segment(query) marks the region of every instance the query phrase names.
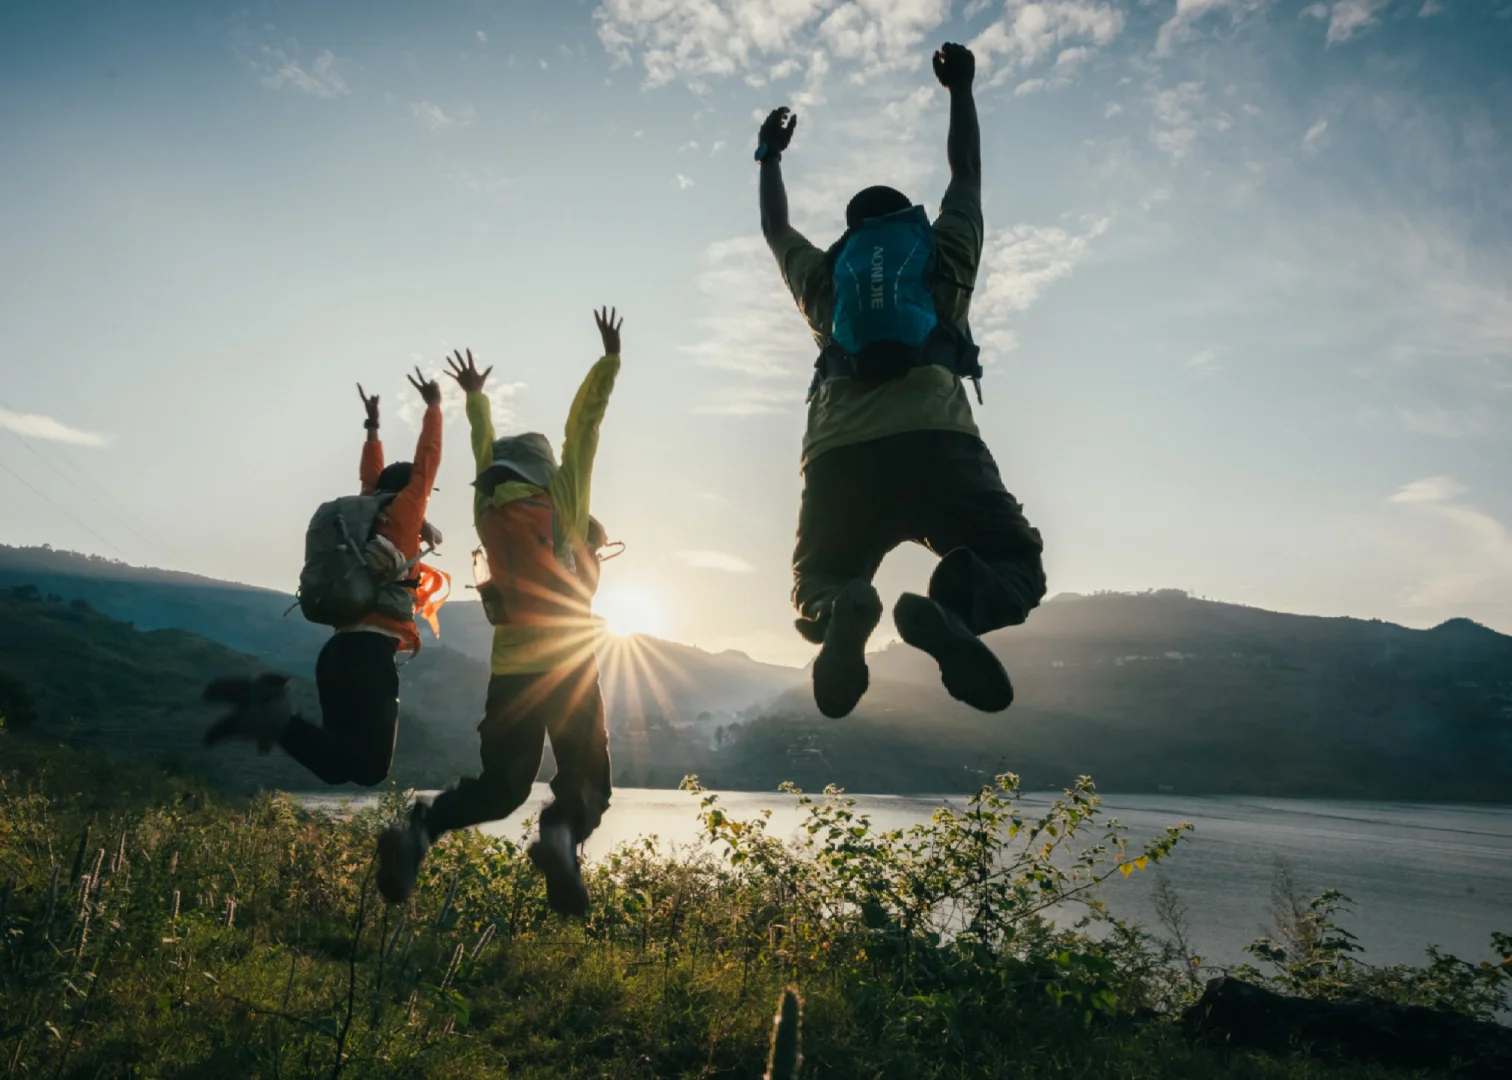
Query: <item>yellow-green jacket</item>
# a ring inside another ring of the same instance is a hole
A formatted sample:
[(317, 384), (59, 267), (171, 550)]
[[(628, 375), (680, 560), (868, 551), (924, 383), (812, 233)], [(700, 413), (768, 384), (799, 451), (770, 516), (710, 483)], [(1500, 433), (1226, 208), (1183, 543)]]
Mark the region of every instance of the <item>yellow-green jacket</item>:
[[(606, 355), (595, 363), (581, 385), (570, 408), (561, 449), (561, 459), (546, 489), (520, 480), (511, 480), (475, 497), (475, 526), (482, 537), (482, 515), (489, 507), (547, 494), (554, 505), (554, 541), (558, 555), (564, 557), (583, 543), (588, 532), (592, 474), (599, 438), (599, 431), (621, 363), (619, 355)], [(490, 670), (497, 675), (542, 673), (584, 661), (592, 654), (600, 631), (595, 620), (579, 626), (548, 627), (495, 625)], [(482, 391), (467, 394), (466, 407), (477, 471), (480, 476), (493, 465), (494, 431), (489, 400)]]

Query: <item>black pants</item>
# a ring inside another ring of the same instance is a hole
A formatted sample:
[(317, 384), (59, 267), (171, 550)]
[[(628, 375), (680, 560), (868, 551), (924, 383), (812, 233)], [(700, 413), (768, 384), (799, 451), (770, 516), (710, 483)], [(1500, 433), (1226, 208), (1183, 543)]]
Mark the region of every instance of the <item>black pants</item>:
[(831, 449), (805, 467), (795, 552), (793, 601), (799, 612), (798, 630), (808, 641), (822, 642), (832, 600), (855, 580), (870, 582), (886, 554), (903, 542), (916, 541), (943, 557), (929, 583), (928, 596), (959, 616), (976, 635), (1023, 622), (1046, 592), (1040, 533), (1029, 525), (1019, 504), (1005, 488), (989, 450), (979, 438), (958, 432), (921, 430)]
[(280, 743), (289, 754), (327, 784), (354, 783), (365, 786), (379, 785), (388, 777), (397, 737), (399, 680), (395, 659), (398, 641), (381, 633), (362, 631), (335, 634), (322, 649), (317, 660), (316, 679), (322, 714), (320, 727), (296, 715), (289, 721)]
[(431, 836), (507, 817), (527, 800), (541, 763), (545, 739), (549, 736), (558, 769), (550, 784), (555, 798), (540, 815), (543, 826), (566, 821), (579, 844), (597, 828), (611, 796), (611, 774), (605, 714), (596, 660), (592, 659), (574, 668), (542, 674), (492, 676), (489, 680), (484, 720), (479, 724), (482, 775), (464, 779), (437, 797), (425, 815)]

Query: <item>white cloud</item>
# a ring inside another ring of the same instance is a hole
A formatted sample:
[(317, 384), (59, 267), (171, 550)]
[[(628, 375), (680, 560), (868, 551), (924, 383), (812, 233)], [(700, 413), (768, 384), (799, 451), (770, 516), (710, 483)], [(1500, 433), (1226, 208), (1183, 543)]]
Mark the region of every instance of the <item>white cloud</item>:
[(754, 572), (754, 566), (746, 560), (736, 555), (724, 552), (703, 550), (705, 551), (680, 551), (677, 557), (686, 565), (695, 568), (742, 574)]
[(685, 190), (695, 185), (695, 181), (691, 178), (681, 173), (674, 174), (674, 182), (680, 190)]
[(476, 33), (477, 40), (481, 43), (486, 43), (488, 40), (488, 35), (484, 30), (478, 29)]
[(696, 415), (739, 417), (765, 416), (790, 413), (803, 404), (802, 395), (797, 388), (774, 388), (756, 385), (722, 387), (716, 392), (717, 400), (694, 407), (691, 411)]
[(1328, 130), (1329, 124), (1326, 118), (1320, 118), (1308, 129), (1302, 140), (1304, 147), (1312, 147)]
[(0, 408), (0, 427), (26, 438), (97, 448), (104, 447), (108, 441), (105, 435), (73, 428), (49, 416), (37, 414), (17, 413)]
[(1400, 411), (1400, 417), (1405, 427), (1414, 432), (1436, 438), (1451, 440), (1475, 438), (1486, 433), (1486, 423), (1477, 410), (1453, 410), (1435, 406), (1423, 408), (1405, 408)]
[[(745, 236), (709, 244), (698, 277), (698, 286), (711, 312), (697, 321), (704, 334), (702, 342), (684, 349), (703, 367), (739, 372), (754, 379), (782, 381), (793, 388), (791, 397), (784, 392), (784, 397), (801, 405), (805, 374), (818, 351), (783, 282), (766, 244), (760, 236)], [(767, 413), (783, 402), (745, 397), (745, 401), (764, 406)], [(746, 408), (737, 414), (749, 414), (755, 410)], [(724, 407), (724, 415), (735, 411)]]
[[(465, 396), (456, 390), (456, 384), (441, 373), (446, 365), (440, 358), (411, 353), (408, 359), (412, 368), (418, 366), (428, 377), (443, 384), (442, 413), (445, 423), (466, 426)], [(390, 415), (412, 432), (419, 432), (426, 405), (407, 380), (394, 384), (382, 398), (385, 428)], [(528, 384), (521, 382), (495, 382), (490, 380), (485, 389), (490, 402), (495, 429), (501, 434), (509, 431), (516, 422), (515, 400)], [(441, 355), (450, 355), (452, 348), (468, 348), (447, 343), (441, 346)], [(480, 370), (490, 366), (484, 357), (474, 352)], [(393, 451), (400, 457), (408, 457), (409, 449)]]
[(991, 72), (989, 85), (1000, 85), (1016, 73), (1028, 70), (1057, 51), (1056, 75), (1045, 84), (1051, 88), (1066, 84), (1076, 65), (1113, 41), (1125, 27), (1125, 13), (1106, 0), (1047, 0), (1031, 4), (1020, 0), (1005, 0), (1003, 17), (986, 27), (970, 44), (981, 70)]
[(1104, 119), (1111, 119), (1124, 113), (1124, 106), (1116, 102), (1109, 102), (1104, 111)]
[(1177, 161), (1186, 156), (1199, 135), (1200, 128), (1208, 125), (1197, 113), (1205, 103), (1202, 83), (1187, 81), (1170, 88), (1155, 91), (1153, 102), (1156, 125), (1150, 137), (1157, 147)]
[(1214, 348), (1206, 348), (1186, 360), (1184, 366), (1198, 378), (1203, 379), (1220, 369), (1217, 363), (1218, 350)]
[(333, 98), (350, 92), (340, 69), (342, 62), (329, 50), (323, 50), (307, 70), (292, 59), (284, 57), (281, 52), (277, 54), (283, 65), (263, 77), (262, 84), (276, 90), (287, 87), (322, 98)]
[(810, 49), (816, 27), (812, 24), (836, 6), (834, 0), (605, 0), (595, 12), (601, 44), (624, 65), (638, 61), (645, 72), (645, 84), (654, 88), (678, 80), (700, 89), (710, 78), (727, 77), (785, 62)]
[(1447, 9), (1445, 4), (1439, 0), (1426, 0), (1419, 12), (1419, 18), (1429, 18), (1439, 14)]
[(495, 199), (502, 199), (510, 195), (517, 182), (516, 178), (502, 173), (492, 167), (462, 167), (448, 174), (447, 179), (459, 184), (475, 194)]
[(1504, 621), (1512, 617), (1512, 537), (1503, 522), (1474, 505), (1459, 500), (1467, 490), (1450, 476), (1435, 476), (1409, 483), (1387, 501), (1412, 508), (1420, 524), (1437, 526), (1437, 531), (1421, 548), (1426, 565), (1419, 580), (1406, 590), (1404, 606), (1431, 612), (1435, 618), (1466, 616)]
[(1404, 504), (1435, 503), (1447, 502), (1465, 493), (1467, 489), (1452, 477), (1443, 475), (1424, 478), (1406, 484), (1390, 497), (1389, 502)]
[(841, 4), (824, 19), (819, 28), (819, 38), (838, 59), (859, 65), (858, 78), (865, 78), (879, 71), (894, 67), (913, 68), (925, 62), (925, 36), (949, 16), (950, 0), (859, 0)]
[(1154, 54), (1157, 58), (1166, 58), (1172, 55), (1176, 46), (1190, 39), (1195, 33), (1194, 24), (1220, 11), (1229, 13), (1231, 25), (1236, 26), (1252, 13), (1268, 5), (1272, 0), (1178, 0), (1169, 20), (1163, 24), (1157, 36)]
[(1335, 0), (1331, 7), (1326, 35), (1326, 45), (1331, 46), (1343, 43), (1372, 26), (1378, 21), (1378, 14), (1390, 0)]
[(449, 114), (440, 107), (426, 100), (410, 102), (409, 107), (411, 114), (419, 120), (433, 132), (441, 132), (452, 128), (467, 126), (472, 120), (473, 110), (469, 107), (455, 114)]
[(1006, 229), (989, 229), (972, 308), (972, 321), (982, 330), (976, 336), (982, 345), (1006, 353), (1016, 347), (1016, 339), (1008, 324), (1014, 315), (1031, 307), (1050, 284), (1070, 275), (1093, 241), (1104, 233), (1111, 223), (1110, 217), (1089, 217), (1082, 220), (1082, 230), (1074, 232), (1058, 226), (1035, 226), (1022, 224)]

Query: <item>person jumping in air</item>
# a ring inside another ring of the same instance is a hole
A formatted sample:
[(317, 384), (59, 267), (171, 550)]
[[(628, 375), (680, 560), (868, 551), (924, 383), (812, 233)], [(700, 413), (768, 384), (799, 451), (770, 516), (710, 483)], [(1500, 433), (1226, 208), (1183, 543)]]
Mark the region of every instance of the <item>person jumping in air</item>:
[(604, 352), (580, 387), (568, 413), (560, 466), (545, 435), (531, 433), (496, 439), (484, 385), (491, 368), (479, 373), (470, 353), (452, 359), (450, 373), (464, 391), (476, 464), (475, 524), (482, 546), (474, 560), (486, 616), (495, 628), (484, 717), (479, 726), (482, 775), (464, 779), (428, 804), (417, 800), (406, 823), (392, 827), (379, 838), (378, 888), (389, 902), (400, 903), (414, 890), (421, 863), (431, 844), (444, 833), (507, 817), (528, 799), (549, 736), (558, 770), (551, 783), (554, 799), (540, 814), (539, 836), (527, 853), (546, 880), (549, 906), (562, 914), (585, 915), (588, 902), (576, 850), (598, 825), (611, 799), (611, 774), (604, 706), (595, 651), (601, 631), (590, 610), (606, 535), (589, 513), (591, 480), (601, 424), (620, 366), (620, 325), (613, 310), (595, 314)]
[(1012, 704), (1013, 690), (1007, 672), (979, 635), (1023, 622), (1046, 593), (1041, 538), (1007, 490), (977, 429), (963, 379), (979, 388), (978, 348), (971, 341), (967, 315), (982, 248), (980, 133), (973, 96), (974, 56), (963, 45), (945, 44), (933, 57), (934, 72), (951, 97), (947, 152), (951, 178), (935, 221), (898, 190), (877, 185), (858, 192), (846, 208), (846, 231), (828, 251), (820, 251), (791, 225), (780, 163), (798, 120), (786, 107), (774, 110), (761, 126), (757, 154), (762, 232), (821, 351), (815, 365), (801, 465), (804, 481), (795, 546), (793, 595), (799, 633), (821, 647), (812, 672), (815, 703), (830, 718), (850, 714), (869, 686), (864, 647), (883, 611), (872, 580), (886, 554), (905, 540), (920, 543), (941, 556), (924, 596), (905, 592), (893, 611), (902, 640), (934, 657), (950, 695), (984, 711), (1000, 711)]
[(230, 677), (214, 680), (203, 693), (206, 701), (230, 706), (232, 710), (205, 733), (207, 746), (235, 738), (255, 741), (263, 754), (275, 743), (326, 783), (376, 786), (388, 778), (398, 730), (398, 654), (420, 650), (417, 614), (437, 630), (436, 614), (450, 585), (446, 575), (420, 562), (423, 544), (434, 550), (442, 535), (424, 517), (442, 456), (441, 387), (417, 371), (409, 380), (427, 404), (414, 461), (386, 464), (379, 435), (379, 399), (358, 389), (366, 409), (366, 432), (360, 464), (361, 494), (332, 500), (318, 508), (306, 532), (306, 564), (301, 574), (298, 603), (307, 619), (336, 629), (318, 656), (315, 674), (322, 716), (319, 726), (292, 712), (286, 692), (287, 676), (268, 672), (256, 678)]

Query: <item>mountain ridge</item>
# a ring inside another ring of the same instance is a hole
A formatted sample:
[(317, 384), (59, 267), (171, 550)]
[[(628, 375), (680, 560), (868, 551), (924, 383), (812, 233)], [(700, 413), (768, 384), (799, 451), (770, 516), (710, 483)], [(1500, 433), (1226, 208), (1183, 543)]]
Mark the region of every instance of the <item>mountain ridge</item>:
[[(884, 793), (966, 791), (995, 771), (1016, 771), (1031, 787), (1063, 786), (1082, 773), (1092, 773), (1105, 790), (1512, 802), (1512, 637), (1461, 617), (1424, 630), (1346, 616), (1298, 615), (1202, 599), (1168, 588), (1141, 593), (1061, 594), (1036, 609), (1026, 624), (987, 636), (1014, 678), (1018, 700), (1007, 713), (984, 716), (947, 697), (930, 658), (898, 643), (869, 654), (873, 689), (849, 718), (831, 722), (814, 710), (805, 670), (761, 664), (732, 650), (718, 653), (643, 637), (613, 640), (601, 654), (617, 783), (626, 786), (671, 786), (692, 772), (711, 786), (769, 790), (784, 780)], [(69, 557), (0, 548), (0, 587), (40, 576), (43, 590), (86, 600), (110, 615), (182, 622), (212, 640), (260, 645), (238, 651), (310, 669), (328, 631), (280, 614), (288, 597), (202, 578), (136, 577), (123, 564), (92, 565), (92, 574), (73, 573)], [(441, 644), (430, 643), (404, 668), (404, 703), (450, 760), (473, 763), (491, 636), (476, 604), (445, 609)]]

